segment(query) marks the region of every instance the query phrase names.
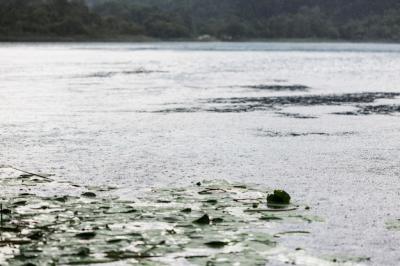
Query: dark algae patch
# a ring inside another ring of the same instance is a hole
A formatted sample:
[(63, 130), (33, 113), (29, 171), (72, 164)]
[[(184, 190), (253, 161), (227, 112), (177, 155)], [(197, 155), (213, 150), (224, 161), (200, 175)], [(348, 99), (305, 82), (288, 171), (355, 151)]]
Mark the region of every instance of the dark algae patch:
[[(282, 209), (275, 209), (268, 206), (270, 202), (290, 204), (290, 196), (283, 191), (277, 190), (272, 192), (266, 188), (244, 184), (233, 184), (222, 181), (216, 181), (178, 188), (154, 189), (138, 196), (134, 201), (120, 199), (101, 194), (102, 188), (81, 187), (87, 192), (77, 194), (81, 196), (63, 195), (42, 197), (33, 193), (16, 193), (2, 198), (2, 219), (0, 241), (0, 265), (83, 265), (121, 262), (125, 264), (148, 265), (174, 265), (178, 262), (183, 264), (202, 265), (264, 265), (269, 261), (273, 261), (277, 253), (292, 252), (281, 245), (279, 236), (296, 237), (296, 233), (283, 232), (274, 228), (274, 224), (296, 224), (300, 232), (308, 232), (309, 222), (319, 222), (319, 218), (307, 216), (305, 209), (291, 204)], [(8, 178), (8, 171), (0, 172), (0, 185), (5, 188), (16, 186), (20, 188), (35, 186), (33, 180), (22, 184), (19, 178)], [(56, 181), (44, 184), (39, 182), (40, 186), (57, 185)]]

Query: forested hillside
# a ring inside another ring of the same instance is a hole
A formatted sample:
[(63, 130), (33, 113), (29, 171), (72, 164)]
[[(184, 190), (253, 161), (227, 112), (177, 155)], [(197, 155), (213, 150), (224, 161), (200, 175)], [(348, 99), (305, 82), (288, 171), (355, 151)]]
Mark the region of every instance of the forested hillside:
[(127, 37), (144, 36), (160, 39), (194, 39), (208, 34), (210, 39), (235, 40), (260, 39), (304, 39), (381, 40), (395, 41), (400, 39), (400, 1), (394, 0), (239, 0), (80, 0), (0, 0), (0, 36), (2, 40), (8, 37), (37, 37), (60, 38), (65, 37), (89, 39), (113, 39), (123, 36)]

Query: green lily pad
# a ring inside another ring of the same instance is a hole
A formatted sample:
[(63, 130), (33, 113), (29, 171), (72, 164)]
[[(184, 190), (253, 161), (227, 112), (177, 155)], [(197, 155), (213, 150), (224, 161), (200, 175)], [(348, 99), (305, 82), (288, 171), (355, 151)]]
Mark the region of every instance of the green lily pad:
[(269, 215), (265, 215), (260, 218), (260, 219), (264, 221), (272, 221), (283, 220), (283, 218), (275, 216)]
[(222, 248), (230, 243), (222, 241), (209, 241), (211, 242), (206, 242), (205, 245), (212, 248)]
[(95, 232), (81, 232), (83, 233), (79, 233), (75, 234), (75, 237), (80, 238), (78, 239), (88, 240), (93, 238), (97, 235), (96, 234)]
[(207, 225), (211, 223), (211, 220), (209, 216), (207, 215), (209, 214), (204, 214), (204, 215), (197, 219), (193, 221), (193, 223), (201, 225)]
[[(74, 195), (79, 194), (80, 189), (87, 191), (78, 198), (68, 194), (49, 197), (42, 197), (35, 194), (22, 192), (20, 195), (4, 197), (4, 205), (12, 214), (3, 214), (3, 237), (0, 241), (0, 246), (12, 246), (16, 250), (6, 258), (6, 265), (23, 265), (28, 262), (37, 265), (82, 265), (102, 263), (116, 263), (127, 264), (131, 262), (141, 265), (174, 265), (179, 259), (183, 264), (206, 265), (212, 263), (219, 265), (231, 265), (238, 262), (244, 265), (265, 265), (268, 260), (266, 253), (280, 246), (279, 238), (274, 238), (274, 223), (267, 223), (275, 218), (269, 213), (274, 211), (274, 216), (280, 217), (280, 225), (295, 221), (307, 231), (308, 220), (303, 218), (305, 210), (290, 205), (282, 209), (267, 208), (266, 188), (244, 184), (233, 184), (223, 181), (203, 182), (199, 185), (177, 188), (159, 188), (140, 194), (133, 200), (120, 200), (111, 196), (104, 196), (103, 192), (110, 193), (108, 188), (75, 186), (70, 183), (52, 181), (41, 185), (51, 191), (52, 186), (62, 185), (70, 187), (64, 191), (75, 191)], [(0, 171), (0, 185), (24, 188), (29, 192), (33, 177), (27, 178), (22, 185), (17, 173), (13, 177), (3, 178)], [(292, 233), (285, 236), (291, 237)]]
[(95, 198), (96, 196), (96, 194), (92, 192), (86, 192), (82, 193), (83, 198), (84, 197), (91, 198)]

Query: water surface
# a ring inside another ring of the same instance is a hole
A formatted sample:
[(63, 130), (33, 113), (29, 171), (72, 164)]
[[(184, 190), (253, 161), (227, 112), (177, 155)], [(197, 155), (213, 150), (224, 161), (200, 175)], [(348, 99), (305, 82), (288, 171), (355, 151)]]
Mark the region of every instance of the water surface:
[(58, 178), (89, 185), (118, 185), (128, 195), (143, 187), (181, 185), (203, 179), (222, 179), (263, 184), (273, 188), (283, 188), (292, 194), (296, 201), (309, 204), (312, 212), (324, 218), (326, 222), (311, 224), (312, 233), (306, 237), (289, 238), (287, 245), (294, 248), (300, 245), (317, 255), (371, 256), (371, 265), (399, 265), (400, 256), (397, 250), (400, 233), (387, 230), (385, 224), (388, 220), (400, 218), (399, 200), (400, 108), (400, 45), (393, 44), (255, 43), (227, 43), (59, 44), (0, 44), (0, 163), (34, 171), (53, 173)]

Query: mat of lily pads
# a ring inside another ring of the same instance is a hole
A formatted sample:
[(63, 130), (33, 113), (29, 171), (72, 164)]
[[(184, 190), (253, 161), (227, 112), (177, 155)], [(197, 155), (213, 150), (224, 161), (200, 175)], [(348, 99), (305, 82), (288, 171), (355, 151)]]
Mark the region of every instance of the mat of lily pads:
[[(48, 185), (57, 183), (48, 176), (22, 172), (14, 168), (0, 168), (0, 185), (4, 188), (16, 188), (12, 195), (2, 196), (0, 248), (0, 265), (78, 265), (97, 264), (178, 265), (264, 265), (272, 259), (286, 263), (295, 263), (299, 256), (310, 265), (330, 265), (331, 261), (309, 257), (300, 249), (289, 254), (279, 243), (280, 237), (290, 237), (309, 234), (306, 227), (310, 222), (319, 221), (316, 217), (307, 216), (308, 207), (291, 204), (277, 209), (267, 205), (268, 189), (257, 186), (230, 183), (222, 181), (197, 183), (183, 188), (153, 189), (134, 200), (122, 200), (102, 194), (101, 189), (91, 190), (87, 188), (78, 196), (62, 195), (47, 197), (39, 196), (34, 193), (28, 193), (22, 188)], [(284, 232), (273, 234), (268, 233), (273, 223), (290, 223), (292, 222), (304, 224), (304, 230)]]

